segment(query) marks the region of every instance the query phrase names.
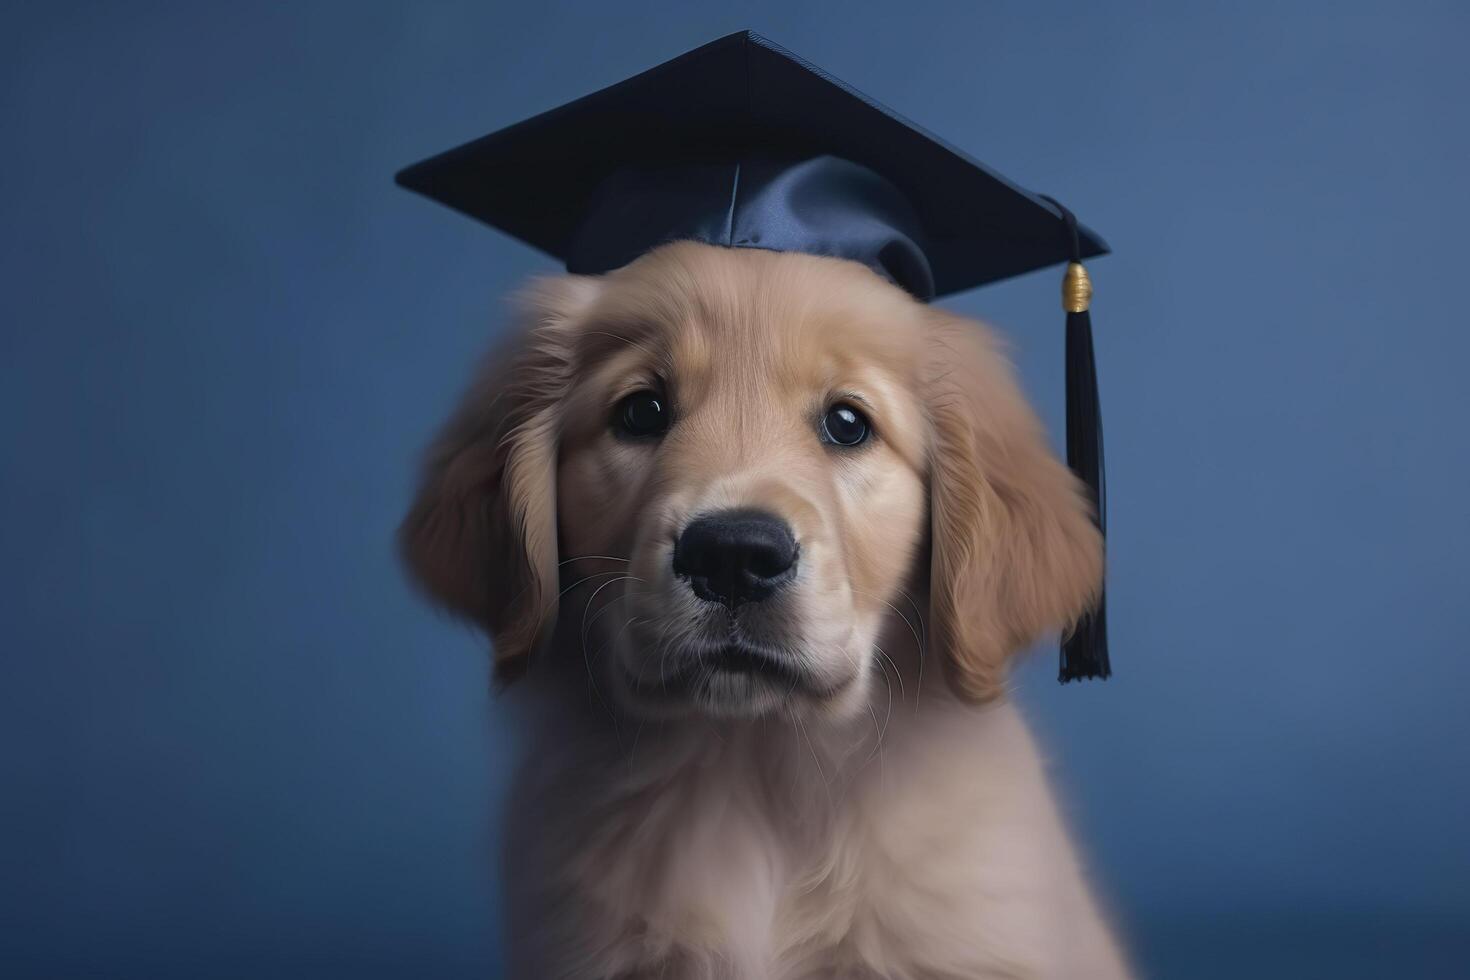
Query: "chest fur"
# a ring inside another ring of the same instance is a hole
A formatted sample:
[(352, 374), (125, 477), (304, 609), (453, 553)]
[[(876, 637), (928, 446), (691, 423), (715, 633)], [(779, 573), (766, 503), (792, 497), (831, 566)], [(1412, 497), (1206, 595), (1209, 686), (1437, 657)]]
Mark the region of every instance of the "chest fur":
[(777, 978), (1025, 975), (1029, 970), (1013, 969), (1045, 925), (1030, 848), (990, 833), (987, 826), (1010, 821), (1005, 806), (976, 811), (977, 794), (925, 760), (903, 758), (826, 758), (794, 732), (792, 752), (773, 751), (769, 745), (723, 745), (668, 758), (644, 757), (618, 768), (571, 766), (559, 780), (543, 781), (533, 812), (561, 814), (523, 829), (531, 837), (511, 846), (524, 901), (543, 910), (538, 929), (554, 918), (556, 938), (540, 947), (560, 964), (545, 975), (598, 977)]

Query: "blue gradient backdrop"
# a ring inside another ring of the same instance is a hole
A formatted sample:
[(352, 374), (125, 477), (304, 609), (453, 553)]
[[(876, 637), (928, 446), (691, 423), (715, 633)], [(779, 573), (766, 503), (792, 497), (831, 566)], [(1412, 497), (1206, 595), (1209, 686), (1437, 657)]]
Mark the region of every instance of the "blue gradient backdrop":
[[(482, 643), (421, 605), (405, 587), (389, 549), (418, 451), (499, 328), (502, 297), (550, 263), (527, 249), (391, 186), (396, 166), (562, 102), (734, 29), (757, 28), (1030, 186), (1059, 196), (1108, 237), (1117, 254), (1094, 264), (1112, 510), (1113, 683), (1058, 688), (1049, 653), (1021, 671), (1021, 695), (1047, 742), (1101, 880), (1145, 970), (1156, 977), (1451, 976), (1470, 959), (1467, 583), (1467, 195), (1470, 8), (1461, 3), (1261, 5), (903, 3), (544, 3), (13, 4), (0, 31), (0, 823), (0, 975), (14, 976), (489, 977), (499, 974), (492, 855), (513, 737), (488, 692)], [(1012, 333), (1029, 390), (1055, 430), (1061, 421), (1061, 326), (1054, 271), (954, 299)]]

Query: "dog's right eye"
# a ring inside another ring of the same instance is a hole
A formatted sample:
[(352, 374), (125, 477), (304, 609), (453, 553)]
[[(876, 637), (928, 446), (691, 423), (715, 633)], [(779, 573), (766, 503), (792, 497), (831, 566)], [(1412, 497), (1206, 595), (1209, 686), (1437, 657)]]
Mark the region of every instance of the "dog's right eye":
[(669, 422), (669, 412), (663, 400), (653, 391), (641, 391), (628, 395), (618, 405), (614, 413), (613, 426), (621, 434), (636, 437), (649, 437), (661, 435), (667, 430)]

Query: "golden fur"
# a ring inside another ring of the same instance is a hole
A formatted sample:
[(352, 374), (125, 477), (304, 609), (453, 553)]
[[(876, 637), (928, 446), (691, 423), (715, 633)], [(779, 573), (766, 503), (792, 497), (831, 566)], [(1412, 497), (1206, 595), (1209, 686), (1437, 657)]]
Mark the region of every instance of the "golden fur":
[[(512, 806), (507, 882), (512, 968), (524, 977), (1122, 977), (1125, 968), (1085, 889), (1025, 728), (1003, 697), (1006, 660), (1044, 634), (1065, 628), (1094, 601), (1102, 573), (1101, 545), (1079, 485), (1052, 454), (989, 330), (915, 301), (862, 266), (841, 260), (677, 243), (603, 277), (558, 277), (527, 293), (527, 326), (474, 386), (430, 453), (422, 488), (401, 530), (405, 561), (434, 598), (491, 633), (500, 678), (518, 678), (532, 743)], [(694, 516), (730, 507), (759, 507), (786, 520), (800, 545), (799, 574), (779, 599), (729, 614), (697, 599), (671, 570), (672, 541)], [(675, 697), (659, 686), (727, 631), (781, 652), (800, 672), (790, 688), (711, 671), (700, 689)], [(662, 439), (631, 441), (613, 435), (608, 420), (621, 397), (645, 386), (665, 391), (675, 422)], [(820, 442), (816, 422), (835, 400), (862, 405), (875, 436), (852, 450)], [(942, 666), (947, 689), (925, 672)]]

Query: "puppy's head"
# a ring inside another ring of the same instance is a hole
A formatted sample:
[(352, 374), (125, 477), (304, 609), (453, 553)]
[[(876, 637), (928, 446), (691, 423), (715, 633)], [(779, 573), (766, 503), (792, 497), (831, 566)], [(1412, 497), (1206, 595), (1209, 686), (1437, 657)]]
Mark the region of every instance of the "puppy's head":
[(986, 329), (922, 305), (858, 264), (831, 259), (681, 243), (664, 247), (605, 277), (553, 279), (529, 295), (529, 325), (472, 391), (430, 454), (425, 481), (401, 532), (406, 562), (433, 596), (491, 632), (502, 678), (524, 670), (534, 654), (577, 659), (627, 711), (752, 716), (780, 708), (846, 715), (860, 710), (880, 668), (880, 639), (911, 610), (921, 612), (956, 693), (980, 701), (999, 692), (1006, 657), (1048, 630), (1065, 627), (1090, 604), (1101, 577), (1101, 547), (1078, 484), (1053, 456)]

